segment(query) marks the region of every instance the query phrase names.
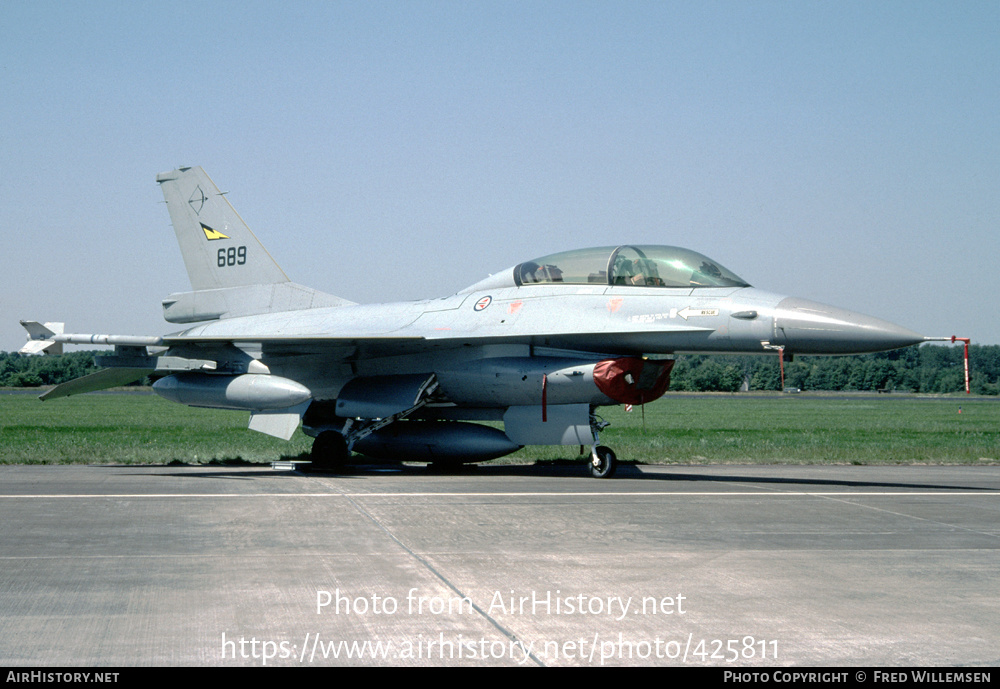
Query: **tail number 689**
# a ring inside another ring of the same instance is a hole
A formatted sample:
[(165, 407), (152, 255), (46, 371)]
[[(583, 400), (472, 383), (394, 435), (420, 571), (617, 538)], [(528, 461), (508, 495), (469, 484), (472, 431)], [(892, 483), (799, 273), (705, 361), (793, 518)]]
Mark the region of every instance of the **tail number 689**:
[(217, 254), (217, 263), (218, 267), (228, 267), (238, 265), (244, 265), (246, 262), (247, 251), (245, 246), (220, 248)]

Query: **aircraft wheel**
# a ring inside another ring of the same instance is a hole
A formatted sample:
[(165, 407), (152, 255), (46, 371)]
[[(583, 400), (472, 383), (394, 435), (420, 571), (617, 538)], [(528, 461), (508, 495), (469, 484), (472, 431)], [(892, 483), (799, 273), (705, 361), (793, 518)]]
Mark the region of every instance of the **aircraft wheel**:
[(313, 468), (323, 470), (333, 470), (341, 468), (346, 464), (350, 454), (344, 436), (334, 431), (325, 431), (315, 438), (311, 451), (312, 463)]
[(617, 467), (617, 458), (614, 452), (609, 448), (605, 446), (598, 446), (592, 455), (588, 466), (591, 476), (595, 478), (609, 478), (613, 476)]

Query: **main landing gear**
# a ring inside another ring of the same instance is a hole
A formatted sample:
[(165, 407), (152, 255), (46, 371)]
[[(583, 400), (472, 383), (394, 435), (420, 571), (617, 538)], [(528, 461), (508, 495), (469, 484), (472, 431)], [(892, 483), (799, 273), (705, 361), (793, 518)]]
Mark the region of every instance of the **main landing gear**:
[(334, 431), (323, 431), (314, 440), (311, 452), (312, 462), (312, 468), (323, 471), (334, 471), (342, 469), (347, 463), (350, 454), (345, 437), (341, 433)]

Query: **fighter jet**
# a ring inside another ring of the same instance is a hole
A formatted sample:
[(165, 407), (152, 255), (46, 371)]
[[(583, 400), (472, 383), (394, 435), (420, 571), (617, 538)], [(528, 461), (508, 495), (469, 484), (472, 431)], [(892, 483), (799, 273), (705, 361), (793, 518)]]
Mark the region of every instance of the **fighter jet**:
[(193, 290), (169, 295), (162, 303), (165, 321), (192, 326), (165, 336), (66, 335), (62, 323), (24, 322), (30, 338), (22, 353), (60, 353), (64, 343), (113, 345), (113, 353), (97, 357), (100, 372), (56, 386), (40, 397), (45, 400), (121, 385), (151, 375), (157, 395), (189, 406), (250, 411), (250, 429), (288, 440), (299, 426), (313, 439), (313, 467), (332, 469), (348, 462), (352, 454), (444, 464), (482, 461), (506, 455), (526, 445), (590, 446), (589, 472), (597, 478), (613, 476), (618, 461), (613, 450), (599, 444), (599, 433), (606, 425), (595, 411), (604, 405), (651, 403), (667, 390), (675, 354), (692, 353), (856, 354), (904, 347), (924, 341), (924, 336), (883, 320), (808, 300), (759, 290), (711, 258), (691, 250), (670, 246), (622, 244), (566, 251), (529, 260), (496, 273), (454, 295), (434, 300), (362, 305), (291, 282), (201, 167), (184, 167), (158, 176)]

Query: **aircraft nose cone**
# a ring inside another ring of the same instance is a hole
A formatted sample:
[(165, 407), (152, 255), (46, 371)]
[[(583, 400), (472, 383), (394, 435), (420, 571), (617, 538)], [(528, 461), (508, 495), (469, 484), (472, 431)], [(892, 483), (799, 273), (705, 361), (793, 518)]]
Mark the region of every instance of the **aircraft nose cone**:
[(774, 314), (777, 339), (784, 340), (783, 344), (792, 351), (805, 354), (852, 354), (890, 350), (923, 342), (925, 338), (920, 334), (887, 321), (820, 303), (795, 297), (788, 297), (777, 303)]

